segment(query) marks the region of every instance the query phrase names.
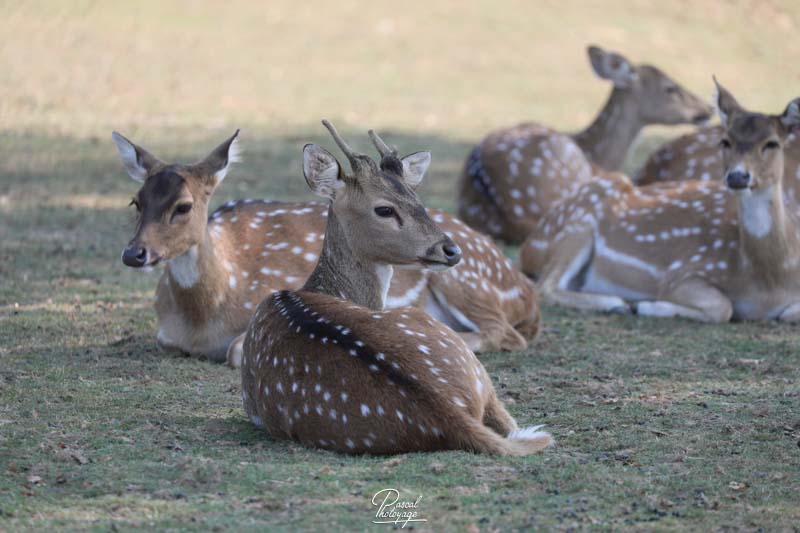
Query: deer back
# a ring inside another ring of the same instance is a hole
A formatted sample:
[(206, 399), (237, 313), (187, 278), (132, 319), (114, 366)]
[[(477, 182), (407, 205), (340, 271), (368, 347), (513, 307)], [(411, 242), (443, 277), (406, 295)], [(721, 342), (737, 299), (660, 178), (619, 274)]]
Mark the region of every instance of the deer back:
[(572, 194), (580, 183), (592, 177), (592, 167), (577, 145), (570, 137), (540, 125), (528, 123), (513, 128), (498, 130), (488, 135), (471, 155), (461, 176), (459, 207), (459, 216), (473, 227), (510, 243), (520, 243), (550, 205)]

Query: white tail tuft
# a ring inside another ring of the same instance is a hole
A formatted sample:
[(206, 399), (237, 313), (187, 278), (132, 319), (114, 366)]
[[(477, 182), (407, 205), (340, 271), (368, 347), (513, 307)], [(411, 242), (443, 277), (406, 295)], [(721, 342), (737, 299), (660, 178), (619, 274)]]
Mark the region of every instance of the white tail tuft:
[(512, 432), (507, 436), (507, 440), (513, 442), (524, 443), (528, 446), (532, 446), (532, 450), (542, 449), (555, 443), (553, 438), (549, 432), (539, 430), (545, 426), (543, 425), (537, 425), (539, 426), (526, 427)]

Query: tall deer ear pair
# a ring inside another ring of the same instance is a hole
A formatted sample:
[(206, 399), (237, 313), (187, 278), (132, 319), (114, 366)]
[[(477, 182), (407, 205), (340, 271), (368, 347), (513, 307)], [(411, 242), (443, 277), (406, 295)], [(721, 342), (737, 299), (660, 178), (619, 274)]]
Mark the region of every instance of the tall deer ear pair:
[[(303, 150), (303, 170), (306, 181), (312, 191), (319, 196), (330, 199), (334, 199), (335, 191), (345, 186), (345, 180), (339, 163), (335, 157), (325, 149), (315, 144), (307, 144)], [(403, 169), (403, 178), (409, 187), (414, 188), (420, 184), (431, 162), (431, 153), (426, 151), (413, 153), (401, 158)]]
[[(166, 164), (143, 148), (135, 144), (116, 131), (112, 133), (112, 138), (115, 143), (121, 160), (125, 169), (131, 178), (140, 183)], [(235, 133), (211, 152), (206, 158), (192, 166), (200, 175), (207, 176), (213, 186), (218, 185), (226, 176), (232, 164), (239, 161), (241, 152), (238, 138), (239, 130), (237, 129)]]
[[(730, 92), (719, 83), (715, 77), (713, 77), (715, 88), (713, 102), (716, 107), (723, 126), (727, 126), (734, 115), (738, 113), (747, 112), (738, 102)], [(787, 133), (791, 133), (800, 129), (800, 97), (792, 100), (788, 103), (783, 113), (776, 117), (785, 129)]]

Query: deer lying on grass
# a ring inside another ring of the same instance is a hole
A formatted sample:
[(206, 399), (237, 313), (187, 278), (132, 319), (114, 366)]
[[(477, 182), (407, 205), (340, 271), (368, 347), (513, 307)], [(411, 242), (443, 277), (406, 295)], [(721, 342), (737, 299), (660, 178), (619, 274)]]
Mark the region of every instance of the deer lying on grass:
[(252, 422), (273, 436), (340, 452), (381, 454), (456, 449), (493, 454), (526, 455), (542, 449), (552, 442), (550, 435), (535, 428), (520, 430), (498, 399), (485, 369), (459, 336), (421, 310), (412, 307), (382, 311), (394, 266), (445, 269), (459, 263), (462, 251), (429, 217), (413, 190), (423, 176), (418, 170), (404, 171), (404, 163), (393, 153), (383, 153), (378, 166), (370, 157), (354, 152), (327, 121), (323, 121), (353, 169), (347, 175), (333, 155), (313, 143), (303, 149), (305, 179), (312, 191), (330, 201), (322, 251), (312, 274), (299, 291), (279, 291), (262, 301), (245, 333), (241, 368), (243, 407)]
[[(690, 180), (715, 181), (720, 179), (724, 171), (722, 157), (719, 146), (726, 129), (722, 125), (704, 128), (679, 137), (665, 144), (650, 156), (643, 166), (638, 170), (634, 178), (635, 183), (641, 186), (655, 183)], [(783, 146), (784, 158), (784, 193), (796, 203), (800, 204), (800, 142), (795, 134), (790, 134), (786, 139)]]
[(608, 170), (620, 169), (631, 145), (643, 127), (653, 124), (703, 123), (711, 116), (711, 107), (679, 85), (659, 69), (648, 65), (635, 66), (619, 54), (592, 46), (587, 49), (592, 66), (599, 77), (612, 81), (614, 87), (604, 107), (591, 125), (579, 133), (570, 136), (532, 122), (491, 132), (469, 155), (460, 182), (458, 215), (470, 226), (509, 243), (520, 243), (553, 203), (574, 193), (575, 189), (593, 176), (593, 165)]
[[(162, 263), (166, 265), (157, 288), (155, 307), (158, 319), (158, 342), (160, 347), (224, 362), (230, 342), (244, 331), (257, 304), (274, 290), (299, 288), (314, 266), (321, 249), (327, 207), (317, 203), (293, 203), (246, 200), (227, 203), (208, 217), (209, 199), (238, 156), (238, 132), (195, 165), (166, 164), (115, 132), (113, 137), (128, 175), (143, 184), (133, 200), (138, 212), (137, 230), (121, 257), (127, 266), (145, 270)], [(413, 305), (424, 308), (462, 334), (473, 350), (522, 350), (538, 333), (539, 311), (533, 283), (512, 266), (490, 239), (473, 231), (456, 218), (441, 211), (431, 210), (431, 216), (463, 247), (464, 263), (443, 273), (400, 269), (391, 286), (386, 305), (394, 307)], [(404, 170), (424, 173), (430, 160), (428, 152), (404, 157)]]
[(800, 125), (800, 99), (791, 101), (782, 115), (770, 116), (743, 110), (727, 90), (717, 85), (717, 100), (725, 128), (721, 143), (725, 182), (685, 182), (636, 188), (625, 176), (611, 175), (583, 185), (574, 198), (561, 203), (543, 218), (520, 252), (523, 271), (538, 276), (543, 297), (554, 303), (584, 309), (607, 310), (628, 310), (628, 299), (638, 314), (654, 316), (681, 316), (708, 322), (723, 322), (732, 319), (797, 321), (800, 317), (800, 239), (797, 212), (789, 206), (783, 192), (784, 163), (783, 146), (791, 131)]

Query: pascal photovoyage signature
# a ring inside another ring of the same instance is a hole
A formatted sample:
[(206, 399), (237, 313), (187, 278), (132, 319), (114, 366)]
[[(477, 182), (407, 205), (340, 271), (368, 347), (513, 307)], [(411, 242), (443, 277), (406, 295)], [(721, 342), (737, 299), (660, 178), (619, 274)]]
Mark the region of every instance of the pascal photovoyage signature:
[(427, 522), (427, 519), (420, 518), (419, 511), (419, 504), (423, 497), (421, 494), (414, 500), (401, 500), (399, 491), (392, 488), (387, 488), (379, 491), (372, 497), (372, 505), (378, 507), (375, 518), (372, 522), (376, 524), (402, 524), (401, 529), (413, 522)]

